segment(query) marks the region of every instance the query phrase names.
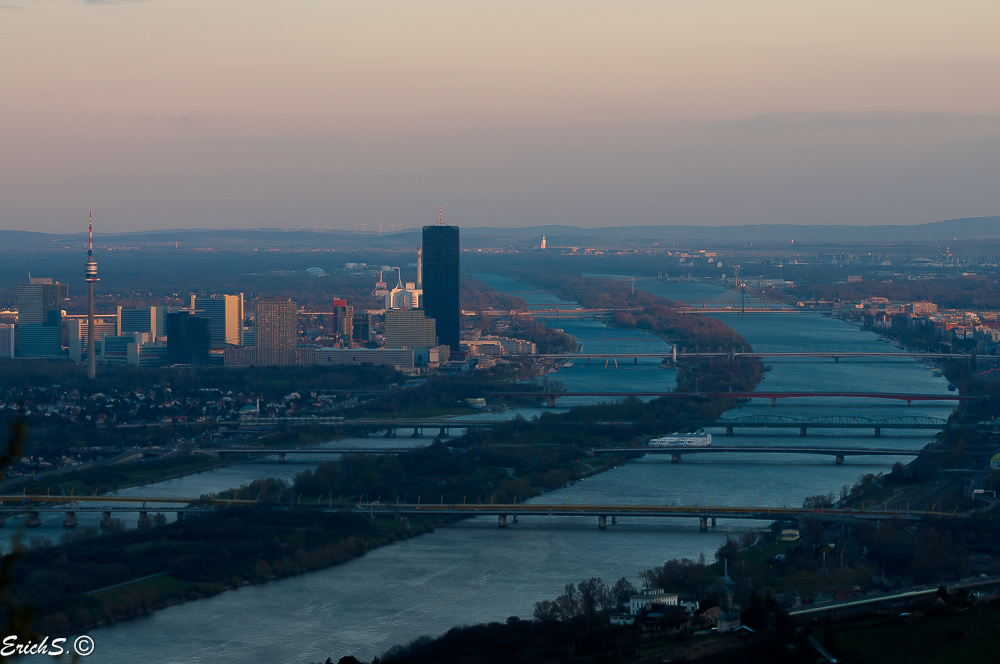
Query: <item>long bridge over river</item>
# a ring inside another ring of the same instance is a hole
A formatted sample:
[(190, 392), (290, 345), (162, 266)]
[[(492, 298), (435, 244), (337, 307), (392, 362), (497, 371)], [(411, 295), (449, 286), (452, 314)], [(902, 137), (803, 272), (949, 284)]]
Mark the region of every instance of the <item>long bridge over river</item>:
[[(581, 307), (559, 308), (548, 305), (530, 305), (528, 310), (483, 310), (485, 315), (554, 320), (598, 320), (614, 318), (618, 313), (641, 311), (641, 308), (585, 308)], [(719, 306), (684, 306), (673, 309), (677, 314), (700, 314), (704, 315), (721, 314), (780, 314), (784, 315), (809, 313), (814, 314), (830, 314), (835, 310), (831, 307), (759, 307)]]
[(716, 525), (717, 519), (782, 520), (865, 521), (881, 522), (894, 518), (917, 521), (933, 517), (969, 517), (968, 513), (912, 510), (888, 508), (887, 504), (871, 505), (868, 509), (836, 508), (817, 509), (780, 506), (663, 505), (617, 504), (507, 504), (501, 505), (480, 503), (468, 504), (396, 504), (376, 502), (368, 504), (360, 504), (353, 508), (357, 512), (398, 516), (434, 515), (471, 516), (497, 516), (499, 527), (507, 527), (509, 517), (515, 523), (523, 516), (558, 517), (597, 517), (599, 529), (607, 528), (609, 516), (613, 526), (619, 517), (698, 519), (701, 530), (707, 530), (709, 524)]
[[(799, 454), (829, 456), (834, 457), (838, 464), (844, 463), (846, 456), (917, 456), (922, 450), (914, 449), (884, 448), (838, 446), (782, 446), (752, 445), (734, 446), (712, 445), (703, 447), (677, 446), (652, 447), (654, 446), (598, 448), (588, 451), (593, 454), (671, 454), (673, 462), (679, 461), (683, 455), (695, 453), (787, 454)], [(247, 448), (205, 448), (193, 450), (194, 453), (218, 457), (230, 454), (275, 455), (280, 462), (285, 462), (289, 455), (343, 455), (350, 454), (371, 455), (398, 454), (423, 448), (421, 446), (408, 447), (384, 447), (348, 448), (324, 447), (285, 449)]]
[(770, 399), (773, 406), (779, 399), (808, 398), (829, 399), (872, 399), (905, 401), (909, 406), (915, 401), (965, 402), (979, 400), (984, 397), (965, 396), (953, 393), (945, 394), (829, 391), (765, 391), (743, 392), (689, 392), (667, 391), (623, 391), (613, 392), (589, 391), (587, 392), (512, 392), (495, 394), (506, 398), (519, 397), (544, 398), (549, 407), (554, 407), (556, 399), (567, 397), (613, 397), (623, 399), (631, 397), (642, 398), (723, 398), (746, 399)]
[[(638, 359), (668, 359), (675, 361), (686, 359), (714, 358), (729, 359), (743, 357), (759, 359), (786, 358), (796, 359), (815, 358), (832, 359), (836, 362), (844, 358), (936, 360), (958, 359), (971, 360), (973, 356), (967, 353), (952, 353), (890, 350), (880, 351), (853, 349), (848, 348), (840, 349), (769, 351), (706, 350), (702, 351), (678, 350), (674, 347), (664, 352), (606, 352), (594, 351), (570, 353), (524, 355), (530, 357), (553, 360), (587, 360), (589, 364), (592, 359), (632, 361), (637, 364)], [(976, 355), (977, 360), (1000, 360), (1000, 355)]]
[(870, 504), (861, 508), (799, 508), (783, 506), (694, 505), (586, 504), (564, 504), (424, 503), (359, 502), (334, 506), (331, 496), (283, 503), (251, 499), (197, 499), (208, 505), (190, 506), (197, 500), (169, 497), (0, 495), (0, 523), (19, 514), (27, 514), (26, 526), (40, 526), (42, 513), (63, 513), (66, 528), (78, 525), (76, 513), (101, 512), (101, 526), (111, 525), (112, 513), (139, 513), (139, 527), (150, 526), (149, 511), (174, 512), (179, 517), (207, 513), (218, 507), (290, 509), (297, 507), (385, 516), (397, 519), (425, 515), (458, 517), (495, 516), (500, 527), (507, 527), (509, 518), (517, 524), (519, 517), (597, 517), (599, 528), (606, 529), (609, 517), (613, 526), (619, 517), (697, 519), (701, 530), (706, 530), (719, 519), (780, 520), (865, 521), (879, 522), (895, 518), (916, 521), (934, 517), (967, 518), (968, 513), (902, 509), (890, 509), (887, 504)]
[(729, 453), (744, 454), (791, 454), (832, 456), (838, 465), (843, 463), (848, 456), (917, 456), (922, 450), (891, 448), (853, 447), (841, 446), (820, 447), (814, 446), (772, 446), (749, 445), (745, 446), (708, 445), (704, 446), (648, 446), (624, 448), (594, 448), (593, 454), (637, 453), (659, 455), (670, 455), (673, 462), (679, 462), (684, 455), (695, 454), (725, 454)]

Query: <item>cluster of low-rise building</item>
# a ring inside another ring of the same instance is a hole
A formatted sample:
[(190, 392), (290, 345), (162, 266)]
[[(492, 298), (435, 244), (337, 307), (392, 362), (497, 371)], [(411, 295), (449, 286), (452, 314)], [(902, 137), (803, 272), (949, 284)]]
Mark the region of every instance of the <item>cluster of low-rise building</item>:
[(852, 316), (871, 317), (874, 329), (890, 329), (904, 321), (907, 326), (933, 329), (942, 343), (949, 344), (954, 341), (973, 342), (978, 353), (993, 354), (1000, 350), (1000, 311), (974, 311), (966, 309), (943, 309), (933, 302), (920, 301), (912, 302), (895, 302), (883, 297), (874, 297), (850, 304), (836, 303), (834, 309)]

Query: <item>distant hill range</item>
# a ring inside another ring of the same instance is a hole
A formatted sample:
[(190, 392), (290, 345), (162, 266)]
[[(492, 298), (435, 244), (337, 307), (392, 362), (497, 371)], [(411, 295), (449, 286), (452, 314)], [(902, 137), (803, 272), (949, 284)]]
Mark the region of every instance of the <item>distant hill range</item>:
[[(616, 246), (626, 248), (653, 244), (718, 247), (754, 246), (821, 245), (892, 244), (983, 240), (1000, 241), (1000, 216), (955, 219), (916, 225), (789, 225), (771, 224), (728, 226), (662, 225), (585, 228), (563, 225), (548, 225), (514, 228), (484, 227), (462, 227), (463, 245), (484, 247), (538, 246), (542, 235), (546, 236), (549, 247)], [(95, 241), (100, 246), (149, 246), (164, 247), (175, 244), (180, 248), (212, 247), (222, 249), (282, 248), (298, 249), (335, 247), (349, 249), (364, 247), (395, 248), (414, 247), (420, 243), (420, 229), (414, 228), (380, 236), (376, 233), (358, 234), (352, 230), (324, 231), (262, 228), (258, 229), (182, 229), (111, 233), (96, 232)], [(39, 249), (82, 246), (86, 239), (86, 232), (57, 234), (22, 231), (0, 230), (0, 241), (7, 248)]]
[(956, 219), (916, 225), (887, 225), (865, 226), (837, 225), (784, 225), (696, 226), (692, 225), (628, 226), (586, 229), (569, 226), (556, 225), (514, 229), (484, 228), (462, 229), (463, 238), (501, 239), (518, 235), (523, 237), (532, 235), (540, 240), (541, 235), (545, 235), (549, 246), (582, 246), (598, 242), (602, 244), (667, 242), (702, 243), (717, 245), (747, 245), (751, 243), (770, 246), (794, 244), (811, 245), (826, 244), (891, 243), (988, 239), (1000, 240), (1000, 216)]

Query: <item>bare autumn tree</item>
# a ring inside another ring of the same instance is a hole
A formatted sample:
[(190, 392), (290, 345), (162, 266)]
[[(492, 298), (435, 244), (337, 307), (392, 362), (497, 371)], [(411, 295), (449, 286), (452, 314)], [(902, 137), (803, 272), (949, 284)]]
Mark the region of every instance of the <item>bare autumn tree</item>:
[(593, 577), (588, 580), (582, 581), (578, 583), (577, 587), (579, 599), (578, 602), (581, 614), (589, 616), (595, 613), (600, 608), (602, 596), (607, 593), (606, 584), (603, 583), (600, 578)]
[(623, 576), (611, 587), (611, 595), (616, 605), (617, 610), (621, 611), (625, 605), (627, 605), (631, 596), (637, 594), (637, 589), (627, 578)]

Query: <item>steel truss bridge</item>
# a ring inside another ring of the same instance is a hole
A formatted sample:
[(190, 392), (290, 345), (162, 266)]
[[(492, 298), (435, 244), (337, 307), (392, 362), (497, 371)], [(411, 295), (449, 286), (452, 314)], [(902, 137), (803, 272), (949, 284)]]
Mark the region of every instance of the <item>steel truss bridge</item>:
[(500, 527), (506, 527), (510, 517), (516, 524), (520, 516), (563, 517), (597, 517), (599, 529), (607, 528), (609, 516), (613, 526), (619, 517), (698, 519), (701, 530), (706, 530), (719, 519), (851, 521), (883, 521), (894, 518), (916, 521), (933, 517), (965, 518), (967, 513), (888, 509), (887, 504), (864, 506), (860, 509), (836, 508), (821, 509), (768, 506), (633, 505), (615, 504), (496, 504), (490, 503), (432, 504), (384, 503), (379, 501), (334, 507), (322, 498), (292, 504), (243, 499), (208, 499), (209, 506), (190, 507), (191, 499), (160, 497), (90, 496), (46, 496), (21, 494), (0, 496), (0, 516), (3, 520), (27, 512), (26, 526), (39, 526), (41, 513), (65, 513), (63, 525), (70, 528), (77, 525), (76, 513), (101, 512), (101, 526), (110, 525), (112, 512), (139, 514), (139, 527), (152, 525), (148, 515), (152, 505), (159, 512), (176, 512), (178, 519), (188, 514), (205, 514), (219, 507), (277, 508), (284, 509), (299, 507), (393, 517), (397, 519), (424, 515), (461, 517), (496, 516)]

